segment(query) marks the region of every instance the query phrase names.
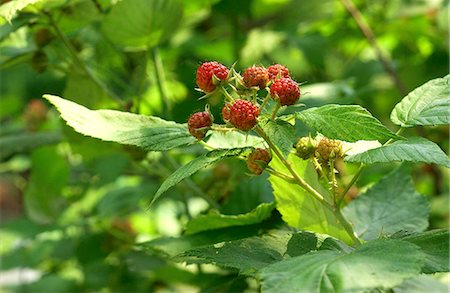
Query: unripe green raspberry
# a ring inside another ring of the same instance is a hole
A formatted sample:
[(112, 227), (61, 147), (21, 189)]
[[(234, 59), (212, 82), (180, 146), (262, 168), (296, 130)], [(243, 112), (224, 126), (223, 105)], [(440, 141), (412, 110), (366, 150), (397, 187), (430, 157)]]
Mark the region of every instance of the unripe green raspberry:
[(315, 140), (310, 137), (301, 137), (297, 142), (295, 145), (296, 152), (297, 156), (305, 160), (313, 156), (315, 152), (317, 143)]
[(342, 147), (342, 143), (339, 141), (335, 140), (331, 140), (327, 138), (323, 137), (317, 146), (317, 150), (316, 151), (318, 155), (320, 160), (323, 162), (328, 162), (330, 159), (343, 157), (344, 153)]

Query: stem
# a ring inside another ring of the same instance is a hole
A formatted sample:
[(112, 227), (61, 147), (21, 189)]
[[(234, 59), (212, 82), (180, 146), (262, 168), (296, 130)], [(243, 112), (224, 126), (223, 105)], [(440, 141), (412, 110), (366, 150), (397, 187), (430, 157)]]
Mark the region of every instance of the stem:
[(158, 47), (154, 47), (152, 50), (152, 60), (153, 58), (154, 67), (156, 75), (157, 83), (160, 94), (163, 101), (163, 110), (170, 118), (172, 108), (170, 102), (168, 98), (167, 90), (165, 86), (166, 82), (165, 79), (164, 70), (161, 57), (159, 53)]
[(289, 171), (292, 175), (297, 184), (305, 190), (314, 198), (327, 208), (334, 214), (336, 218), (341, 224), (353, 241), (355, 245), (360, 245), (361, 243), (359, 239), (356, 236), (351, 225), (345, 218), (342, 214), (341, 211), (332, 204), (325, 200), (323, 196), (316, 190), (312, 187), (302, 178), (298, 174), (293, 168), (289, 161), (288, 161), (265, 133), (258, 124), (254, 129), (266, 142), (283, 164)]
[(330, 181), (329, 181), (331, 186), (331, 190), (333, 198), (333, 202), (336, 203), (336, 185), (337, 185), (335, 176), (334, 163), (334, 159), (331, 159), (330, 162)]
[(264, 99), (260, 107), (259, 108), (259, 113), (261, 113), (261, 112), (264, 108), (268, 102), (271, 96), (270, 97), (270, 92), (269, 92)]
[(340, 197), (336, 205), (339, 207), (341, 204), (345, 196), (357, 180), (362, 172), (365, 166), (362, 164), (361, 164), (358, 169), (357, 171), (349, 183), (345, 188)]
[(57, 36), (61, 41), (67, 49), (72, 58), (73, 63), (78, 67), (108, 96), (115, 100), (118, 104), (123, 105), (124, 103), (122, 99), (117, 96), (114, 92), (110, 91), (106, 85), (92, 73), (90, 69), (86, 65), (80, 57), (79, 57), (77, 52), (68, 39), (61, 30), (49, 12), (43, 12), (48, 18), (51, 26), (52, 26)]
[(211, 130), (222, 132), (236, 131), (235, 130), (237, 129), (233, 127), (229, 127), (213, 126), (215, 125), (211, 126)]
[(281, 106), (279, 102), (278, 102), (275, 107), (275, 108), (272, 113), (270, 120), (273, 121), (275, 120), (276, 116), (277, 113)]
[[(398, 131), (394, 134), (399, 135), (406, 129), (404, 127), (400, 127)], [(391, 143), (396, 139), (393, 138), (391, 138), (383, 144), (383, 146), (387, 145)]]
[(319, 170), (321, 174), (325, 179), (329, 181), (329, 177), (328, 176), (318, 161), (316, 157), (313, 157), (312, 160), (313, 164), (317, 170)]
[(270, 167), (266, 167), (265, 171), (269, 172), (268, 173), (278, 177), (290, 183), (296, 183), (295, 178), (289, 175), (274, 169)]
[(406, 88), (400, 77), (383, 52), (378, 44), (377, 40), (372, 30), (363, 17), (361, 13), (351, 0), (340, 0), (343, 5), (346, 9), (352, 16), (361, 31), (375, 52), (384, 69), (389, 75), (397, 88), (397, 89), (403, 96), (407, 94)]
[(234, 103), (234, 101), (233, 97), (229, 94), (223, 86), (221, 83), (219, 86), (221, 92), (224, 94), (228, 101), (232, 103), (233, 101)]

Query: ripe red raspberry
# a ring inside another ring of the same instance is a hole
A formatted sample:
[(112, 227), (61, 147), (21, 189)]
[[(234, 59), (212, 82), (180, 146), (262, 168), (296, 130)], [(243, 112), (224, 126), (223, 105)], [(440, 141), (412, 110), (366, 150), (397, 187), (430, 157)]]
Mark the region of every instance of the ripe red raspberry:
[(247, 166), (250, 171), (251, 172), (256, 175), (260, 175), (266, 167), (271, 160), (272, 158), (270, 151), (266, 149), (256, 148), (258, 149), (253, 150), (251, 154), (248, 156), (247, 161)]
[(202, 140), (205, 136), (206, 134), (213, 122), (213, 118), (210, 113), (205, 111), (206, 112), (197, 112), (191, 115), (188, 120), (188, 129), (191, 135), (192, 135), (198, 139), (198, 140)]
[(269, 81), (269, 74), (266, 68), (258, 66), (253, 66), (246, 69), (243, 75), (243, 79), (245, 86), (249, 88), (258, 86), (261, 90), (265, 88)]
[(229, 122), (230, 120), (230, 114), (231, 116), (230, 110), (231, 104), (229, 103), (225, 103), (225, 104), (222, 109), (221, 114), (222, 112), (222, 117), (224, 122)]
[(274, 99), (279, 99), (281, 105), (291, 105), (295, 104), (300, 97), (300, 88), (296, 82), (289, 78), (282, 78), (278, 79), (271, 85), (270, 90), (271, 97)]
[(319, 143), (318, 143), (316, 151), (319, 156), (319, 159), (323, 162), (328, 162), (330, 159), (335, 158), (343, 157), (344, 153), (342, 149), (342, 143), (339, 141), (335, 140), (331, 140), (327, 138), (323, 137)]
[(275, 64), (273, 65), (272, 65), (267, 68), (269, 74), (269, 78), (272, 82), (273, 81), (277, 79), (285, 77), (285, 78), (289, 78), (290, 77), (289, 70), (284, 66), (279, 64)]
[(206, 62), (201, 65), (197, 70), (196, 77), (196, 82), (199, 88), (205, 92), (209, 93), (215, 90), (216, 86), (215, 81), (212, 79), (214, 74), (218, 80), (223, 81), (227, 79), (229, 71), (225, 66), (220, 63), (214, 61), (212, 62)]
[(244, 100), (238, 99), (231, 105), (230, 110), (230, 121), (232, 125), (238, 129), (245, 131), (249, 131), (251, 129), (256, 125), (259, 112), (258, 107), (248, 101)]

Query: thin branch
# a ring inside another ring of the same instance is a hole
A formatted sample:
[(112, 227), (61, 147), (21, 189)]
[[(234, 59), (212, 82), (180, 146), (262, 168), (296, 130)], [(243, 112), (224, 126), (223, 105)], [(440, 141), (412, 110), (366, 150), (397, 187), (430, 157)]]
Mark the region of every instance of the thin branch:
[(404, 96), (408, 93), (406, 88), (403, 82), (398, 74), (394, 68), (391, 64), (388, 58), (383, 52), (380, 47), (378, 43), (375, 35), (372, 30), (368, 24), (364, 19), (361, 13), (351, 0), (340, 0), (346, 9), (352, 16), (361, 31), (374, 50), (385, 71), (388, 73), (401, 95)]

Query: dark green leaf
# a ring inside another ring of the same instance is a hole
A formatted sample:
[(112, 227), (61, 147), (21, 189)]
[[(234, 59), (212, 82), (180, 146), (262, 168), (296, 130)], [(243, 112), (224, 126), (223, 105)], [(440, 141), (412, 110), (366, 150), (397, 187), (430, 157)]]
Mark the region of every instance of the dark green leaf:
[(191, 234), (207, 230), (236, 226), (239, 226), (253, 224), (261, 222), (269, 217), (276, 206), (272, 203), (263, 203), (256, 207), (255, 209), (248, 213), (239, 215), (225, 215), (221, 214), (216, 211), (211, 211), (205, 215), (201, 215), (191, 220), (187, 223), (186, 230), (186, 234)]
[(357, 105), (340, 105), (332, 104), (316, 108), (311, 108), (298, 113), (297, 117), (308, 126), (331, 139), (337, 139), (350, 142), (355, 142), (359, 140), (375, 140), (384, 141), (390, 138), (394, 138), (397, 136), (383, 125), (365, 109)]
[(184, 179), (190, 176), (196, 172), (224, 158), (228, 157), (237, 156), (251, 148), (237, 148), (233, 149), (219, 149), (211, 151), (201, 156), (194, 159), (187, 164), (182, 166), (169, 176), (163, 183), (157, 191), (150, 205), (154, 203), (163, 193), (173, 186), (177, 184)]
[(295, 143), (296, 137), (295, 130), (294, 126), (287, 122), (279, 119), (275, 121), (268, 121), (262, 128), (270, 138), (285, 156), (287, 156), (293, 148), (293, 144)]
[(396, 105), (391, 114), (391, 121), (403, 127), (411, 127), (417, 125), (441, 125), (450, 123), (450, 75), (448, 75), (443, 78), (434, 79), (417, 88), (404, 97), (401, 102)]
[(188, 133), (186, 125), (167, 121), (157, 117), (138, 115), (124, 112), (109, 110), (90, 110), (73, 102), (51, 95), (44, 95), (44, 97), (57, 107), (60, 112), (63, 119), (79, 133), (104, 140), (116, 142), (124, 144), (135, 145), (150, 151), (162, 151), (171, 149), (176, 147), (185, 146), (195, 142), (197, 140)]
[(346, 157), (346, 161), (351, 162), (359, 162), (368, 164), (379, 163), (384, 163), (398, 161), (420, 162), (427, 163), (431, 163), (444, 166), (450, 169), (450, 160), (446, 154), (435, 143), (423, 138), (417, 137), (413, 137), (406, 140), (400, 140), (388, 145), (373, 149), (371, 149), (365, 152)]
[(377, 240), (364, 244), (348, 254), (342, 252), (326, 250), (317, 251), (272, 264), (262, 269), (261, 273), (263, 292), (358, 292), (377, 287), (389, 288), (401, 283), (405, 279), (417, 275), (423, 262), (423, 256), (418, 247), (407, 242), (395, 240)]
[(119, 2), (115, 5), (106, 17), (102, 25), (102, 30), (109, 39), (115, 43), (127, 47), (139, 47), (147, 48), (158, 44), (173, 34), (179, 24), (182, 14), (181, 4), (175, 0), (128, 0)]
[(424, 273), (446, 272), (450, 271), (450, 266), (449, 261), (450, 257), (449, 250), (449, 242), (450, 234), (448, 229), (441, 230), (434, 230), (408, 236), (401, 238), (402, 240), (410, 242), (420, 247), (425, 255), (425, 264), (421, 271)]
[(426, 229), (428, 225), (428, 216), (430, 207), (426, 197), (419, 194), (415, 191), (413, 182), (409, 174), (409, 168), (401, 167), (386, 176), (364, 194), (360, 196), (348, 204), (344, 209), (344, 213), (348, 219), (353, 224), (355, 232), (363, 239), (370, 240), (402, 230), (414, 232), (420, 232)]
[(54, 144), (60, 142), (62, 138), (61, 134), (57, 132), (38, 132), (36, 133), (24, 133), (5, 136), (0, 137), (0, 159), (3, 159), (17, 153), (20, 153), (29, 151), (44, 145)]

